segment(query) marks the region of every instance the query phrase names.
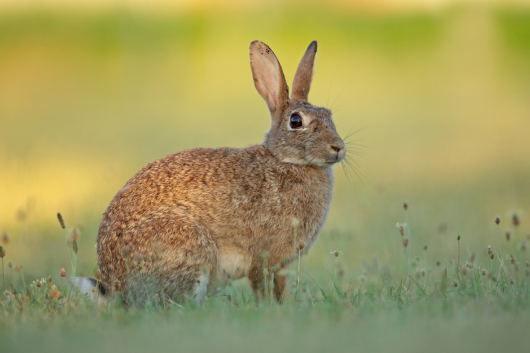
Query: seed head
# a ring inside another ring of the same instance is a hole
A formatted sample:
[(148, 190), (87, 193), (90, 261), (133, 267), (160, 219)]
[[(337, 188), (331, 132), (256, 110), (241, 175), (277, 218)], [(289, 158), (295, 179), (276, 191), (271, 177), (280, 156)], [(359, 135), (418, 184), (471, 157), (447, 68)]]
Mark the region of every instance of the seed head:
[(14, 266), (14, 271), (16, 272), (20, 272), (23, 268), (24, 267), (20, 264), (18, 264)]
[(41, 288), (43, 284), (42, 283), (40, 280), (37, 280), (35, 284), (35, 285), (37, 288)]
[(338, 257), (344, 253), (341, 251), (331, 251), (330, 253), (334, 255), (336, 257)]
[(496, 224), (498, 225), (500, 222), (501, 221), (500, 216), (496, 216), (495, 221)]
[(78, 247), (77, 240), (74, 239), (72, 245), (73, 252), (77, 255), (78, 251)]
[(65, 229), (65, 223), (63, 218), (60, 212), (58, 212), (57, 215), (58, 220), (62, 229)]
[(403, 236), (404, 234), (404, 230), (407, 225), (405, 224), (407, 223), (396, 223), (396, 228), (398, 228), (400, 235)]
[(522, 252), (526, 252), (527, 248), (527, 246), (526, 242), (523, 241), (520, 245), (520, 249)]
[(98, 270), (96, 270), (94, 275), (95, 279), (99, 281), (100, 279), (101, 281), (101, 272), (99, 268)]
[(437, 260), (439, 261), (436, 261), (436, 266), (440, 266), (441, 265), (441, 261)]
[(511, 233), (508, 229), (505, 234), (507, 240), (508, 242), (511, 238)]
[(513, 227), (518, 227), (520, 224), (520, 213), (516, 211), (515, 210), (512, 214), (512, 224), (515, 226)]
[(425, 269), (422, 267), (420, 270), (422, 276), (425, 277)]
[(510, 260), (513, 265), (514, 263), (515, 265), (516, 259), (513, 254), (510, 254)]
[(425, 252), (428, 248), (428, 245), (426, 244), (424, 244), (423, 248)]
[(292, 218), (292, 225), (294, 228), (298, 228), (300, 224), (300, 223), (299, 219), (295, 218)]
[(14, 265), (13, 262), (10, 261), (8, 264), (8, 267), (12, 269)]
[(409, 241), (408, 237), (404, 237), (403, 240), (403, 246), (406, 248), (408, 245)]
[(470, 256), (470, 262), (473, 263), (475, 259), (475, 253), (471, 253)]
[(494, 276), (492, 276), (491, 279), (493, 282), (497, 282), (497, 278)]
[(75, 227), (72, 231), (71, 236), (72, 240), (76, 241), (79, 240), (80, 234), (79, 230), (76, 228)]
[(64, 268), (63, 267), (60, 271), (60, 277), (65, 278), (66, 278), (66, 272)]
[(271, 267), (271, 271), (272, 273), (276, 273), (280, 271), (281, 270), (281, 266), (280, 263), (277, 263), (277, 264)]
[(492, 250), (491, 246), (488, 246), (487, 251), (488, 255), (489, 255), (493, 254), (493, 250)]
[(466, 266), (462, 266), (460, 271), (462, 275), (467, 275), (468, 271)]
[(61, 298), (62, 298), (62, 296), (60, 292), (56, 286), (54, 285), (53, 285), (51, 290), (49, 294), (50, 297), (57, 300)]
[(455, 287), (458, 287), (458, 282), (455, 280), (453, 283), (454, 288)]
[(515, 271), (519, 271), (519, 266), (516, 262), (514, 265), (514, 269)]
[(6, 254), (5, 250), (3, 246), (0, 246), (0, 258), (4, 258)]
[(6, 290), (3, 292), (4, 296), (8, 297), (11, 293), (7, 290)]
[(403, 203), (403, 207), (406, 212), (408, 209), (408, 205), (406, 201)]
[(494, 253), (490, 254), (490, 259), (493, 260), (494, 258)]
[(4, 244), (8, 244), (10, 239), (10, 236), (8, 232), (6, 231), (2, 233), (2, 240)]
[(11, 283), (11, 292), (14, 296), (15, 295), (18, 293), (17, 289), (13, 283)]
[(482, 271), (481, 269), (481, 273), (484, 277), (485, 276), (489, 273), (484, 269)]
[(52, 288), (51, 281), (51, 277), (50, 275), (46, 281), (46, 283), (47, 289), (51, 289)]
[(459, 234), (457, 237), (458, 242), (461, 238), (461, 236)]

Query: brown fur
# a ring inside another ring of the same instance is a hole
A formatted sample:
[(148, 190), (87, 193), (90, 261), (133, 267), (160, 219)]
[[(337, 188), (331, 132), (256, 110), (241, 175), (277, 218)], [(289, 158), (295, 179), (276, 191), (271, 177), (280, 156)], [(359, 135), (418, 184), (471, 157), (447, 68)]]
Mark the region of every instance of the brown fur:
[[(256, 87), (268, 104), (272, 122), (263, 144), (243, 148), (193, 149), (170, 155), (146, 165), (117, 193), (104, 214), (97, 240), (98, 260), (105, 288), (112, 291), (114, 281), (120, 281), (119, 291), (126, 302), (141, 303), (154, 294), (174, 297), (195, 294), (202, 297), (201, 286), (211, 291), (219, 283), (247, 276), (257, 297), (264, 296), (264, 270), (277, 265), (285, 266), (295, 258), (295, 249), (303, 244), (305, 252), (314, 244), (324, 224), (332, 197), (333, 179), (332, 165), (344, 159), (345, 147), (335, 129), (329, 110), (312, 106), (304, 100), (289, 99), (287, 85), (280, 65), (272, 51), (263, 42), (255, 41), (250, 45), (251, 65)], [(304, 116), (304, 129), (289, 130), (289, 119), (293, 110)], [(274, 293), (279, 301), (285, 287), (285, 278), (277, 271), (274, 278)], [(316, 42), (310, 46), (300, 65), (313, 67)], [(311, 79), (295, 80), (295, 91), (308, 92)], [(294, 244), (293, 218), (298, 219), (297, 244)]]

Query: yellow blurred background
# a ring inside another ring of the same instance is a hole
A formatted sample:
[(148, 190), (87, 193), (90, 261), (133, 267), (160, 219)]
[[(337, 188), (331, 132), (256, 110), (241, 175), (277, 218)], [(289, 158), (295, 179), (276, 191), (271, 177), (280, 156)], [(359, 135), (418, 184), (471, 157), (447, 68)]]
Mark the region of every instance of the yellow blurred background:
[[(503, 216), (502, 232), (509, 227), (509, 211), (530, 209), (530, 9), (525, 1), (434, 1), (407, 0), (302, 2), (274, 1), (253, 2), (237, 1), (85, 1), (3, 0), (0, 13), (0, 231), (10, 231), (11, 239), (7, 246), (9, 261), (24, 263), (27, 273), (39, 275), (43, 269), (69, 265), (62, 234), (54, 214), (61, 211), (69, 228), (81, 227), (80, 264), (89, 273), (95, 263), (95, 240), (102, 213), (117, 190), (147, 162), (191, 147), (244, 146), (260, 142), (270, 123), (266, 106), (254, 89), (248, 61), (248, 45), (254, 38), (268, 43), (278, 56), (289, 83), (310, 40), (319, 40), (318, 60), (310, 98), (311, 103), (332, 108), (339, 134), (357, 131), (352, 138), (363, 146), (352, 152), (357, 172), (350, 171), (350, 184), (340, 166), (335, 167), (337, 183), (329, 219), (321, 238), (307, 258), (310, 266), (330, 265), (329, 251), (339, 249), (345, 253), (345, 262), (353, 268), (374, 258), (391, 263), (402, 256), (401, 240), (394, 225), (405, 220), (400, 203), (409, 200), (413, 253), (420, 256), (424, 242), (435, 256), (445, 259), (454, 257), (457, 234), (462, 234), (465, 244), (479, 253), (496, 240), (494, 216)], [(523, 213), (519, 239), (530, 233)]]

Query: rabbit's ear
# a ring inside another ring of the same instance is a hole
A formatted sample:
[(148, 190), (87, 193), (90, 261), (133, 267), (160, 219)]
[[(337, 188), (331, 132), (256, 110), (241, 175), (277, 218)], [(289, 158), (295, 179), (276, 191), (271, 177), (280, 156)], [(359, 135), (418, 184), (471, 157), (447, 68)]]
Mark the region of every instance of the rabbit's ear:
[(255, 40), (250, 43), (249, 51), (252, 73), (256, 89), (266, 102), (273, 118), (278, 118), (283, 106), (287, 103), (289, 95), (288, 88), (280, 63), (271, 49), (265, 43)]
[(308, 101), (308, 96), (312, 80), (315, 65), (315, 61), (317, 49), (317, 41), (312, 41), (306, 51), (299, 65), (293, 82), (293, 86), (292, 99), (304, 101)]

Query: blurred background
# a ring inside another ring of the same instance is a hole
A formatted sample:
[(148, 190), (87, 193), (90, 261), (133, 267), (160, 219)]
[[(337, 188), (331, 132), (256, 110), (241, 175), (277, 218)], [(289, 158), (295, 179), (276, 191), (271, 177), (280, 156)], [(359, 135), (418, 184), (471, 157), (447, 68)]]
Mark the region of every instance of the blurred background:
[[(514, 235), (509, 245), (515, 250), (530, 232), (527, 220), (530, 209), (530, 10), (529, 1), (366, 0), (291, 1), (193, 0), (76, 1), (56, 0), (3, 0), (0, 4), (0, 230), (10, 233), (5, 260), (23, 264), (26, 277), (37, 278), (70, 266), (64, 236), (55, 216), (60, 211), (66, 220), (67, 236), (74, 226), (81, 230), (78, 268), (89, 274), (96, 264), (95, 240), (101, 216), (115, 193), (146, 163), (178, 151), (195, 147), (244, 146), (261, 142), (269, 126), (268, 110), (252, 84), (247, 45), (256, 38), (270, 45), (280, 60), (289, 83), (309, 42), (319, 40), (319, 55), (309, 102), (331, 108), (340, 135), (352, 133), (358, 148), (350, 151), (356, 169), (346, 176), (341, 166), (335, 166), (336, 189), (328, 221), (319, 241), (304, 261), (313, 272), (324, 272), (318, 268), (332, 269), (336, 262), (329, 251), (340, 250), (347, 275), (354, 277), (377, 266), (387, 266), (395, 275), (406, 267), (401, 238), (394, 224), (405, 221), (402, 202), (408, 201), (412, 256), (425, 256), (432, 268), (437, 260), (449, 261), (456, 257), (456, 235), (462, 234), (462, 252), (476, 251), (480, 260), (486, 262), (486, 246), (498, 243), (494, 216), (501, 215), (501, 237), (508, 228)], [(513, 211), (521, 212), (519, 229), (513, 229), (510, 219)]]

